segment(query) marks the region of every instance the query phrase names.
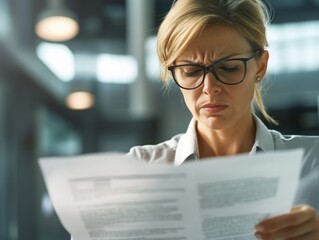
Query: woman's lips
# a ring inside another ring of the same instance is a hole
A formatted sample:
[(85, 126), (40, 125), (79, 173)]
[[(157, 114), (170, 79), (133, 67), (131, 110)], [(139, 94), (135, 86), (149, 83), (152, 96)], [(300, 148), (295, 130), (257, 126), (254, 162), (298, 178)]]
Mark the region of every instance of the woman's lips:
[(226, 109), (228, 106), (228, 105), (221, 103), (207, 103), (209, 104), (204, 104), (202, 107), (203, 110), (208, 111), (211, 113), (219, 113)]

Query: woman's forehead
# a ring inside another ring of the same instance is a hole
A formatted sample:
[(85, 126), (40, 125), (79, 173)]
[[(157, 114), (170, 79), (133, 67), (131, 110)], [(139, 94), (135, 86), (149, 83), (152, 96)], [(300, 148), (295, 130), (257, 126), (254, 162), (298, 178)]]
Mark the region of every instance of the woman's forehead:
[(209, 44), (210, 42), (219, 43), (227, 43), (232, 44), (232, 45), (237, 43), (242, 44), (248, 44), (248, 42), (245, 38), (243, 34), (240, 32), (234, 27), (229, 25), (223, 24), (214, 24), (206, 27), (203, 30), (197, 37), (195, 37), (192, 43), (202, 44), (205, 43)]
[(245, 54), (252, 49), (251, 48), (249, 43), (241, 33), (234, 28), (227, 25), (212, 25), (212, 26), (205, 28), (202, 33), (191, 42), (188, 47), (181, 55), (179, 58), (190, 58), (192, 59), (205, 56), (205, 58), (209, 57), (214, 59), (219, 58), (229, 57), (242, 54)]

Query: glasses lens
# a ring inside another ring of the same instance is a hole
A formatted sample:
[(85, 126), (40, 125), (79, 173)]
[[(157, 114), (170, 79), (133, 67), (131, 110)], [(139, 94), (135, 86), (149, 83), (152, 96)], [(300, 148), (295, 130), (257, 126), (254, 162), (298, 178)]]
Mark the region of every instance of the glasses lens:
[(185, 65), (187, 66), (181, 66), (175, 67), (174, 71), (174, 75), (175, 79), (181, 87), (186, 88), (195, 88), (199, 86), (201, 84), (203, 76), (203, 70), (201, 67), (197, 66), (189, 65)]
[(228, 60), (216, 64), (214, 65), (214, 69), (220, 81), (226, 84), (235, 84), (239, 83), (244, 79), (245, 75), (245, 62), (241, 60)]

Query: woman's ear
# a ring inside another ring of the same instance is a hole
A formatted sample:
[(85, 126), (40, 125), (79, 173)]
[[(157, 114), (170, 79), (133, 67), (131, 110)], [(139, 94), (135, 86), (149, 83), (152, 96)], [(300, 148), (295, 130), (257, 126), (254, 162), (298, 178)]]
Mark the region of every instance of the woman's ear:
[(267, 68), (268, 67), (269, 53), (267, 50), (264, 50), (261, 54), (260, 58), (257, 59), (257, 64), (258, 68), (256, 74), (256, 76), (260, 77), (262, 80), (266, 74)]

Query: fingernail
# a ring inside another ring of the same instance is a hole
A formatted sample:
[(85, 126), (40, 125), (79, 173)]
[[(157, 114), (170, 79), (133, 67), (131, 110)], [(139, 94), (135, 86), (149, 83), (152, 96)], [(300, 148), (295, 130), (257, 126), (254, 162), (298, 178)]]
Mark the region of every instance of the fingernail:
[(262, 239), (262, 237), (259, 233), (255, 233), (255, 237), (258, 239)]

